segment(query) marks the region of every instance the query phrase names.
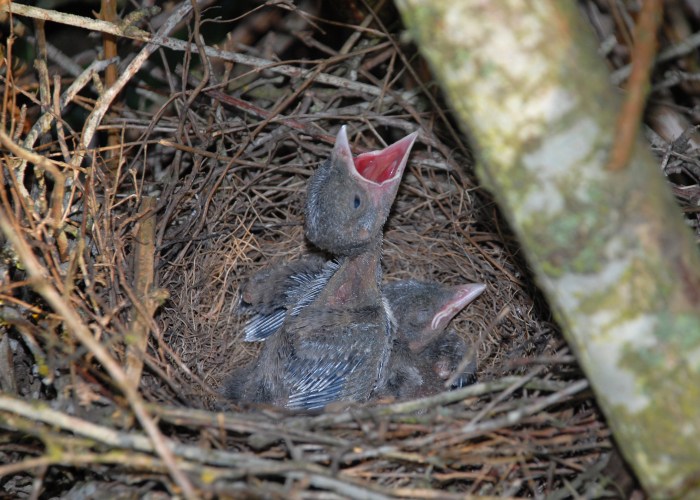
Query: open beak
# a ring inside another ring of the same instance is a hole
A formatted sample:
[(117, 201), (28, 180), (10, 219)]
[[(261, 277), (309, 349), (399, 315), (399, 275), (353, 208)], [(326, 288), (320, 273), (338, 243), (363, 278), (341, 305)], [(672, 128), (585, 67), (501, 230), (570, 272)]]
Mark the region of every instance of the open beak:
[(376, 185), (382, 185), (396, 181), (400, 179), (406, 166), (409, 154), (418, 135), (417, 131), (412, 133), (384, 149), (365, 153), (353, 158), (347, 137), (346, 126), (342, 126), (336, 138), (336, 143), (332, 155), (345, 160), (346, 165), (352, 165), (352, 175), (357, 178)]

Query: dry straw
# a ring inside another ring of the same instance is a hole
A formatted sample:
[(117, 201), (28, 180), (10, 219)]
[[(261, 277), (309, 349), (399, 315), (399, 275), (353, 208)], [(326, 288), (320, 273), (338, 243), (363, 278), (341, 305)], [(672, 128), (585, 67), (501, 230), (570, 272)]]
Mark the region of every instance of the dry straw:
[[(471, 155), (414, 51), (369, 14), (355, 25), (324, 22), (310, 4), (302, 10), (285, 1), (238, 18), (230, 37), (211, 47), (201, 13), (186, 1), (166, 12), (138, 11), (120, 22), (99, 21), (13, 4), (13, 16), (4, 20), (18, 38), (6, 37), (1, 82), (3, 89), (0, 297), (0, 426), (5, 434), (0, 450), (0, 485), (8, 495), (85, 495), (90, 491), (139, 494), (157, 489), (192, 498), (213, 496), (294, 498), (438, 498), (543, 496), (563, 499), (572, 491), (599, 493), (607, 487), (603, 472), (611, 448), (609, 432), (517, 254), (517, 245), (474, 176)], [(479, 367), (479, 384), (421, 400), (360, 407), (335, 415), (289, 415), (274, 409), (237, 408), (219, 400), (216, 392), (227, 372), (252, 358), (257, 346), (241, 342), (241, 318), (237, 311), (239, 284), (255, 270), (308, 252), (301, 225), (306, 182), (320, 160), (328, 156), (336, 130), (347, 123), (354, 151), (376, 149), (417, 128), (421, 132), (386, 229), (383, 262), (386, 280), (413, 278), (451, 283), (485, 281), (489, 290), (454, 321), (456, 330), (473, 344)], [(120, 47), (115, 78), (104, 78), (104, 64), (95, 63), (97, 46), (66, 57), (43, 33), (50, 24), (52, 30), (78, 26), (80, 36), (101, 35)], [(242, 43), (256, 22), (268, 25), (268, 53)], [(34, 68), (20, 63), (18, 39), (37, 46)], [(314, 53), (314, 59), (279, 62), (269, 54)], [(343, 32), (342, 45), (325, 44), (332, 30)], [(188, 41), (173, 38), (184, 27)]]

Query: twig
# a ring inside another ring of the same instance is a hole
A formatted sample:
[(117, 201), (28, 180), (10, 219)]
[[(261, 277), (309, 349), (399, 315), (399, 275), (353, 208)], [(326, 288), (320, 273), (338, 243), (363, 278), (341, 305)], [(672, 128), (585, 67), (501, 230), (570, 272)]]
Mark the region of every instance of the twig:
[(238, 415), (232, 412), (220, 413), (215, 413), (208, 411), (188, 408), (166, 407), (159, 405), (149, 405), (148, 407), (153, 414), (166, 421), (179, 425), (187, 424), (205, 427), (220, 428), (240, 433), (263, 434), (280, 437), (287, 437), (298, 442), (315, 443), (339, 447), (346, 447), (352, 444), (349, 440), (331, 436), (327, 436), (319, 433), (301, 430), (294, 425), (288, 426), (278, 419), (272, 420), (265, 418), (261, 418), (257, 415)]
[(23, 161), (29, 161), (48, 171), (54, 178), (55, 182), (64, 182), (64, 176), (62, 172), (58, 170), (57, 166), (67, 167), (69, 166), (61, 162), (53, 161), (26, 149), (25, 149), (13, 142), (11, 138), (0, 129), (0, 144), (10, 152)]
[[(108, 22), (95, 20), (88, 18), (12, 3), (11, 8), (12, 13), (30, 17), (48, 20), (141, 41), (152, 43), (178, 51), (189, 51), (193, 53), (199, 53), (196, 44), (172, 38), (153, 36), (147, 32), (131, 26), (121, 27)], [(298, 67), (286, 64), (281, 64), (260, 58), (234, 52), (218, 50), (207, 46), (204, 53), (208, 56), (253, 67), (259, 70), (267, 70), (287, 76), (304, 80), (313, 76), (314, 82), (333, 86), (338, 88), (352, 90), (373, 96), (382, 96), (382, 89), (374, 86), (323, 73), (314, 74), (312, 70), (305, 70)], [(414, 95), (408, 92), (403, 98), (408, 100)], [(0, 12), (6, 12), (9, 7), (0, 6)], [(162, 27), (159, 33), (163, 31)]]
[[(298, 421), (298, 425), (308, 428), (320, 427), (349, 422), (364, 416), (375, 418), (382, 416), (413, 412), (433, 408), (437, 406), (452, 403), (506, 389), (512, 385), (522, 382), (527, 377), (507, 377), (494, 381), (475, 384), (452, 391), (443, 392), (433, 396), (379, 407), (355, 409), (335, 415), (327, 414), (312, 418)], [(526, 387), (531, 384), (543, 390), (562, 390), (562, 382), (543, 381), (539, 380), (526, 383)]]
[(661, 0), (647, 0), (643, 3), (641, 13), (635, 31), (635, 44), (632, 56), (633, 65), (626, 97), (619, 112), (613, 148), (607, 168), (612, 171), (618, 171), (627, 167), (639, 127), (646, 102), (646, 97), (649, 90), (649, 78), (652, 67), (657, 45), (657, 39), (656, 35), (663, 11)]
[(80, 165), (92, 140), (98, 126), (112, 102), (123, 88), (141, 67), (152, 53), (158, 49), (159, 44), (164, 38), (166, 34), (171, 32), (179, 22), (191, 12), (193, 5), (189, 2), (183, 2), (172, 14), (153, 38), (133, 59), (120, 75), (115, 84), (108, 88), (104, 92), (98, 99), (93, 110), (87, 119), (83, 128), (77, 153), (73, 159), (73, 165)]
[[(292, 478), (308, 478), (313, 486), (329, 489), (352, 498), (373, 498), (379, 500), (389, 498), (381, 489), (353, 483), (348, 477), (342, 478), (334, 477), (321, 467), (314, 464), (295, 461), (280, 462), (256, 457), (246, 453), (240, 453), (217, 450), (207, 450), (197, 446), (169, 443), (170, 450), (178, 457), (203, 464), (212, 464), (226, 469), (202, 469), (191, 463), (183, 462), (179, 465), (184, 469), (202, 474), (207, 471), (214, 476), (226, 476), (232, 478), (241, 478), (253, 475), (280, 475)], [(153, 451), (151, 440), (144, 436), (125, 433), (81, 419), (74, 417), (53, 409), (42, 403), (30, 403), (8, 396), (0, 395), (0, 410), (31, 420), (43, 422), (52, 427), (56, 427), (113, 447), (148, 453)], [(54, 458), (41, 458), (0, 467), (0, 474), (17, 472), (43, 464), (53, 464), (126, 463), (125, 459), (131, 455), (113, 451), (103, 454), (87, 454), (94, 460), (81, 462), (80, 455), (60, 454)], [(139, 460), (132, 461), (130, 465), (150, 468), (157, 467), (158, 463), (145, 456), (138, 456)]]
[[(141, 396), (137, 390), (129, 381), (124, 371), (110, 355), (103, 345), (95, 339), (76, 311), (69, 305), (47, 278), (45, 272), (34, 253), (12, 225), (5, 214), (0, 212), (0, 226), (6, 237), (14, 247), (26, 270), (33, 280), (33, 287), (64, 320), (68, 328), (78, 339), (101, 362), (116, 384), (124, 393), (139, 421), (150, 438), (157, 453), (162, 458), (175, 482), (181, 487), (186, 498), (195, 499), (194, 490), (187, 478), (178, 467), (164, 437), (146, 411)], [(1, 136), (5, 136), (4, 132), (0, 131)]]
[(528, 375), (524, 376), (522, 380), (515, 383), (503, 391), (495, 398), (491, 401), (471, 420), (469, 425), (474, 426), (485, 416), (494, 409), (497, 404), (505, 400), (518, 389), (525, 385), (529, 381), (531, 380), (544, 370), (544, 367), (540, 366), (531, 371)]
[[(59, 108), (62, 112), (68, 104), (73, 101), (76, 95), (89, 83), (93, 76), (101, 72), (111, 64), (116, 63), (119, 59), (110, 59), (108, 60), (95, 60), (81, 73), (65, 91), (61, 96), (59, 106)], [(42, 134), (47, 132), (51, 126), (52, 120), (56, 118), (49, 110), (37, 120), (25, 139), (22, 145), (28, 149), (33, 148), (36, 139)]]
[[(247, 101), (234, 97), (217, 90), (212, 90), (204, 89), (205, 93), (215, 99), (223, 103), (241, 110), (252, 115), (270, 122), (279, 122), (289, 127), (303, 132), (313, 137), (314, 139), (321, 140), (329, 144), (335, 144), (335, 137), (328, 134), (322, 134), (308, 124), (300, 122), (291, 118), (287, 118), (282, 115), (278, 115), (247, 102)], [(356, 148), (357, 151), (364, 152), (360, 148)]]
[[(117, 0), (101, 0), (101, 9), (99, 16), (105, 21), (114, 23), (118, 20), (117, 11)], [(105, 59), (112, 59), (118, 57), (117, 46), (117, 38), (113, 35), (103, 34), (103, 50)], [(114, 84), (117, 78), (117, 64), (110, 64), (105, 71), (105, 86), (108, 88)], [(120, 135), (118, 129), (113, 129), (108, 132), (107, 141), (108, 148), (116, 148), (120, 142)], [(114, 150), (107, 153), (106, 163), (108, 169), (115, 171), (119, 160), (119, 156)], [(119, 113), (111, 113), (116, 116)]]
[(460, 430), (467, 436), (477, 433), (482, 433), (500, 428), (512, 426), (516, 424), (526, 417), (537, 413), (542, 410), (567, 398), (568, 397), (581, 391), (588, 387), (588, 381), (584, 379), (571, 384), (567, 388), (543, 398), (537, 402), (529, 406), (509, 412), (504, 416), (485, 422), (480, 425), (476, 425), (470, 422)]
[(134, 287), (136, 296), (146, 313), (144, 316), (138, 308), (134, 308), (126, 353), (126, 372), (135, 388), (139, 386), (143, 365), (143, 358), (147, 349), (151, 321), (158, 304), (151, 296), (151, 289), (154, 283), (155, 235), (156, 219), (155, 210), (157, 203), (156, 198), (149, 196), (143, 196), (141, 206), (141, 218), (135, 244), (134, 259)]
[[(653, 64), (658, 64), (680, 57), (690, 54), (700, 47), (700, 31), (687, 37), (681, 42), (661, 52), (655, 60)], [(618, 69), (611, 74), (611, 82), (615, 85), (620, 85), (629, 77), (633, 70), (633, 62)]]

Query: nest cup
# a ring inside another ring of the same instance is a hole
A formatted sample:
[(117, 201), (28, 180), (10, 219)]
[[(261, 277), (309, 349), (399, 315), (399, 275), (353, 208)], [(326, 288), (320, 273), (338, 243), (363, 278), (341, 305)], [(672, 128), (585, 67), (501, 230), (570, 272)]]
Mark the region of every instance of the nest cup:
[[(260, 347), (260, 343), (245, 343), (242, 339), (244, 317), (238, 310), (240, 285), (253, 273), (268, 266), (296, 259), (305, 253), (318, 251), (305, 240), (303, 211), (308, 179), (320, 162), (329, 156), (332, 146), (281, 126), (269, 132), (279, 138), (275, 143), (264, 141), (267, 151), (254, 151), (249, 165), (228, 174), (214, 192), (206, 223), (206, 235), (185, 233), (204, 225), (190, 220), (177, 225), (178, 239), (193, 242), (174, 265), (164, 267), (162, 285), (172, 294), (159, 315), (166, 341), (188, 367), (197, 367), (197, 375), (211, 388), (218, 388), (226, 374), (250, 361)], [(478, 359), (481, 379), (509, 372), (508, 361), (543, 349), (550, 337), (548, 325), (538, 325), (535, 318), (510, 314), (496, 325), (492, 324), (505, 303), (515, 311), (532, 311), (532, 298), (488, 259), (500, 259), (504, 270), (509, 269), (512, 277), (520, 274), (504, 246), (484, 223), (485, 217), (496, 213), (468, 175), (469, 159), (456, 155), (448, 162), (437, 150), (419, 142), (415, 147), (385, 230), (383, 258), (384, 280), (415, 279), (453, 284), (482, 281), (490, 285), (484, 297), (471, 304), (453, 322), (453, 327), (474, 346), (473, 353)], [(404, 134), (404, 130), (349, 122), (349, 127), (357, 126), (351, 135), (358, 150), (379, 149)], [(211, 394), (197, 382), (190, 387), (192, 397), (211, 401)], [(333, 137), (339, 123), (314, 123), (324, 132)], [(202, 211), (183, 204), (176, 209), (183, 218)]]

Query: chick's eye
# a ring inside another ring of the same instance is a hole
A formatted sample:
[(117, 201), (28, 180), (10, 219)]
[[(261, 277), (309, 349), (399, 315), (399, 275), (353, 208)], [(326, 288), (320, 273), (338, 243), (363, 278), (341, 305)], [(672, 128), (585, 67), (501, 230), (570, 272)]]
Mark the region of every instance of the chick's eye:
[(361, 200), (359, 196), (357, 195), (355, 195), (353, 202), (354, 208), (359, 208), (361, 204)]

